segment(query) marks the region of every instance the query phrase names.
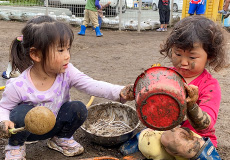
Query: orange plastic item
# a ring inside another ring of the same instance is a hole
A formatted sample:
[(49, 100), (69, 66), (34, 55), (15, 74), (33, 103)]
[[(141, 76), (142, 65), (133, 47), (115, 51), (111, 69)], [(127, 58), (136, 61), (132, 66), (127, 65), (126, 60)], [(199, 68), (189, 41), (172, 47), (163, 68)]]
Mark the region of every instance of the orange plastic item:
[(106, 156), (102, 156), (104, 157), (95, 157), (91, 158), (81, 159), (79, 160), (120, 160), (118, 158)]

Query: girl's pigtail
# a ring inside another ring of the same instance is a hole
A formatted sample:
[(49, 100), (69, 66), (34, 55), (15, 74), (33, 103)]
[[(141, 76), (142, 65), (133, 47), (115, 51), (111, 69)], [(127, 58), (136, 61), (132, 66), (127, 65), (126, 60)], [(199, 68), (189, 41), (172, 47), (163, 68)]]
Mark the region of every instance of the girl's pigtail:
[(15, 70), (20, 70), (18, 71), (22, 72), (31, 65), (32, 65), (32, 62), (30, 58), (29, 54), (27, 54), (23, 46), (23, 36), (18, 36), (20, 37), (15, 38), (12, 43), (11, 46), (10, 54), (10, 58), (12, 63), (12, 69)]

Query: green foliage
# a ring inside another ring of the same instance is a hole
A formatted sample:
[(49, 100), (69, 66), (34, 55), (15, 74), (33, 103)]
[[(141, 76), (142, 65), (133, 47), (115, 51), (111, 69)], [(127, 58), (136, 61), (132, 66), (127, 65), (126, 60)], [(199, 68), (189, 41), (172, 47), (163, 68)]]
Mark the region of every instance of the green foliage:
[(0, 0), (2, 1), (6, 1), (6, 3), (4, 3), (4, 2), (0, 4), (1, 5), (10, 5), (25, 6), (30, 6), (39, 5), (43, 5), (44, 4), (44, 0)]

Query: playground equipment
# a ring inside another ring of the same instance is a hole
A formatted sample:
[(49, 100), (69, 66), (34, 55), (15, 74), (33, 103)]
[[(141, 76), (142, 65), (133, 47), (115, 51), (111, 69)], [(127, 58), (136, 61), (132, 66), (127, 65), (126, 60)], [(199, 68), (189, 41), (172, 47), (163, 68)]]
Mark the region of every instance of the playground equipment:
[[(224, 0), (206, 0), (206, 10), (204, 16), (220, 24), (224, 24), (224, 20), (225, 21), (228, 19), (223, 19), (222, 14), (218, 13), (218, 11), (223, 9)], [(188, 14), (189, 7), (189, 4), (190, 0), (183, 0), (182, 19), (183, 18), (184, 18), (191, 15)], [(230, 21), (229, 22), (230, 24)]]

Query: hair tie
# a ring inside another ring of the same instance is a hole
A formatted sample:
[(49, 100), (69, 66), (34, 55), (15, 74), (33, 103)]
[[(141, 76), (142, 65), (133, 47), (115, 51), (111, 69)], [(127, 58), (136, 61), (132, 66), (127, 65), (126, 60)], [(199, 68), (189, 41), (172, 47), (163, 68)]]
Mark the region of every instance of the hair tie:
[(20, 42), (24, 41), (23, 40), (23, 35), (19, 36), (18, 35), (17, 40)]

